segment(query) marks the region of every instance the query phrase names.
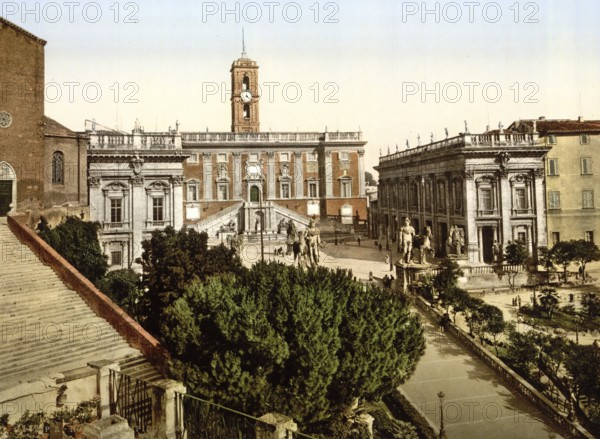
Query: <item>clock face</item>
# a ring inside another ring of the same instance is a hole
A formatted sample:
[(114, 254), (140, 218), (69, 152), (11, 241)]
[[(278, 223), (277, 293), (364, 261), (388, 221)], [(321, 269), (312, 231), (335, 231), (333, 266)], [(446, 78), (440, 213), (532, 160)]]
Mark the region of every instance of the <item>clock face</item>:
[(0, 113), (0, 127), (3, 128), (8, 128), (12, 123), (12, 117), (8, 112), (2, 111)]
[(240, 95), (243, 102), (247, 103), (251, 101), (252, 97), (252, 95), (250, 91), (249, 90), (245, 90), (243, 91), (242, 91), (241, 95)]

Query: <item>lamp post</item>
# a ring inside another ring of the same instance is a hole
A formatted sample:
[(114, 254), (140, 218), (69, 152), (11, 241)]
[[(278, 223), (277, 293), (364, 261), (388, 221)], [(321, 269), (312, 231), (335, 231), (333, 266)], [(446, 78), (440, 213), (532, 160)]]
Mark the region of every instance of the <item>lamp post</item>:
[(443, 400), (445, 396), (444, 392), (440, 391), (437, 395), (440, 401), (440, 426), (439, 439), (446, 439), (446, 435), (444, 427), (444, 419), (443, 404)]

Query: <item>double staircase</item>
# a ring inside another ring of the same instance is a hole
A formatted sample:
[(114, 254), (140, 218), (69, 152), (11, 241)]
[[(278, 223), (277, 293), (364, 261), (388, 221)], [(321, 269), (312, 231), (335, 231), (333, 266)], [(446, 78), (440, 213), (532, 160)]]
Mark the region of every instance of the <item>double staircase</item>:
[(162, 378), (157, 370), (141, 355), (140, 351), (129, 346), (125, 339), (105, 320), (97, 315), (76, 292), (67, 287), (50, 267), (43, 264), (27, 245), (21, 243), (9, 228), (5, 218), (0, 218), (0, 393), (19, 384), (54, 376), (62, 372), (86, 367), (88, 363), (106, 360), (118, 363), (132, 374), (150, 380)]

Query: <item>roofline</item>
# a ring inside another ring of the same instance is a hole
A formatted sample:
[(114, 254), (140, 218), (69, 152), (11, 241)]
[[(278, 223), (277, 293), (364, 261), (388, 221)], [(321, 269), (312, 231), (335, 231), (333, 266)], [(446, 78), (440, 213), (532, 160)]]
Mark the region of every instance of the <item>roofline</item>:
[(0, 22), (27, 36), (32, 39), (41, 44), (44, 46), (48, 43), (44, 40), (38, 37), (17, 25), (0, 16)]

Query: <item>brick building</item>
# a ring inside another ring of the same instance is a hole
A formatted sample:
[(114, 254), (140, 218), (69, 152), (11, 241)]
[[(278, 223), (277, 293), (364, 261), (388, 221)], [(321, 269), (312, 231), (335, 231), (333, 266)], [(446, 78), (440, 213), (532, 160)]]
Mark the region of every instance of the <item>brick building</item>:
[(73, 208), (78, 212), (87, 205), (86, 154), (87, 140), (85, 136), (79, 135), (44, 115), (44, 52), (45, 42), (10, 22), (0, 17), (0, 124), (0, 217), (12, 212), (35, 212), (52, 208), (59, 218)]
[(378, 212), (374, 220), (380, 239), (396, 241), (404, 217), (409, 217), (419, 235), (427, 225), (433, 233), (433, 245), (437, 255), (445, 255), (453, 251), (448, 244), (453, 229), (462, 236), (463, 254), (471, 264), (492, 263), (494, 240), (504, 247), (509, 241), (520, 240), (526, 243), (531, 253), (535, 255), (538, 247), (547, 245), (545, 206), (544, 201), (545, 189), (543, 159), (550, 148), (531, 135), (501, 129), (478, 134), (469, 133), (381, 157), (376, 169), (379, 173)]
[(43, 98), (44, 80), (44, 49), (46, 42), (4, 19), (0, 17), (0, 108), (0, 216), (17, 210), (38, 209), (43, 208), (44, 194), (44, 102)]

